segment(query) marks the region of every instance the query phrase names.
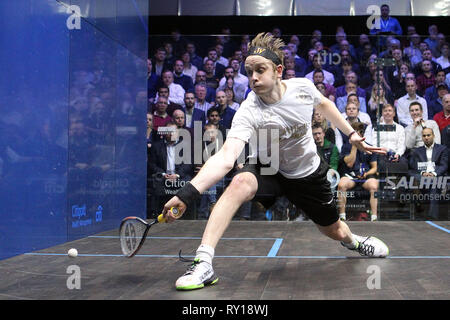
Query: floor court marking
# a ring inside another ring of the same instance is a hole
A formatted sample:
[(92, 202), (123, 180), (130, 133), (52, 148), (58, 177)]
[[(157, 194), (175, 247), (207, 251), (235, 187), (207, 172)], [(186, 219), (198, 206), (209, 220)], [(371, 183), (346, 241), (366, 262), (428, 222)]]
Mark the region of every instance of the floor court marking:
[(426, 221), (426, 223), (432, 226), (445, 232), (450, 233), (450, 230), (447, 229), (434, 223), (430, 221)]
[[(348, 260), (357, 259), (373, 259), (377, 260), (377, 258), (369, 258), (358, 256), (267, 256), (249, 256), (227, 255), (229, 256), (224, 255), (222, 256), (218, 255), (214, 258), (259, 258), (282, 259), (350, 259)], [(380, 259), (450, 259), (450, 256), (390, 256)], [(78, 257), (119, 257), (126, 258), (121, 254), (80, 254), (79, 252)], [(152, 258), (179, 258), (179, 255), (156, 255), (138, 254), (133, 257)], [(67, 256), (67, 253), (50, 253), (30, 252), (23, 255), (50, 256)], [(191, 255), (187, 255), (186, 258), (194, 258), (195, 256)]]

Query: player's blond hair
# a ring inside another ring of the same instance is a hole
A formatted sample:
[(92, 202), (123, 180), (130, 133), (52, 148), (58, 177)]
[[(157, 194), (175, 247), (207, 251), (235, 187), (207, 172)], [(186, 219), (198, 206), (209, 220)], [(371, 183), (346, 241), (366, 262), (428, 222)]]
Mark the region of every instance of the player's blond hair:
[[(274, 37), (272, 34), (268, 33), (259, 33), (257, 36), (248, 43), (248, 48), (253, 47), (259, 47), (268, 49), (275, 53), (282, 63), (283, 66), (284, 64), (284, 55), (283, 48), (286, 46), (284, 42), (279, 38)], [(274, 68), (276, 68), (275, 62), (274, 64), (273, 62)]]

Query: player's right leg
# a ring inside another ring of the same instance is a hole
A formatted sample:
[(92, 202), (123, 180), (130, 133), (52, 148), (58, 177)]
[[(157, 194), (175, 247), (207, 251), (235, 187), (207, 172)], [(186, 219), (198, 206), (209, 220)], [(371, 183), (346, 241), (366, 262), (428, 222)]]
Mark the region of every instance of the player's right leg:
[(338, 186), (338, 206), (339, 218), (342, 220), (346, 220), (346, 212), (345, 214), (346, 206), (346, 194), (348, 190), (350, 190), (356, 186), (355, 182), (350, 179), (349, 178), (344, 176), (340, 180)]
[(214, 254), (214, 250), (218, 242), (229, 225), (234, 215), (243, 203), (252, 199), (256, 194), (258, 187), (258, 183), (254, 174), (249, 172), (242, 172), (234, 177), (231, 182), (217, 202), (210, 216), (202, 239), (202, 243), (198, 249), (196, 256), (192, 264), (185, 273), (176, 282), (176, 289), (181, 290), (191, 290), (201, 288), (207, 285), (215, 284), (218, 280), (214, 272), (212, 265), (212, 261)]

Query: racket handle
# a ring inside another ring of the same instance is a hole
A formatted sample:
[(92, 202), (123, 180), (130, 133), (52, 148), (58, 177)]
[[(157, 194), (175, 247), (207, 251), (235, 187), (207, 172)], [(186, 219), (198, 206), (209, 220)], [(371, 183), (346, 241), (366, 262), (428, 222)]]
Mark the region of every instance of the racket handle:
[[(180, 211), (175, 207), (172, 207), (168, 210), (171, 211), (177, 218), (180, 214)], [(157, 219), (159, 223), (166, 222), (166, 220), (163, 215), (164, 214), (160, 214)]]

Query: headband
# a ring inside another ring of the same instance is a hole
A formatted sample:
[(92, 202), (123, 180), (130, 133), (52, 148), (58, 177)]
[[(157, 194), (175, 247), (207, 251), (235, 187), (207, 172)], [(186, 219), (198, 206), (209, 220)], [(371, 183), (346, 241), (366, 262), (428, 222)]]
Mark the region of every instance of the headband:
[(272, 61), (275, 65), (279, 65), (282, 64), (282, 63), (279, 57), (272, 51), (268, 49), (260, 47), (250, 47), (248, 52), (248, 56), (253, 55), (258, 55), (268, 59)]

